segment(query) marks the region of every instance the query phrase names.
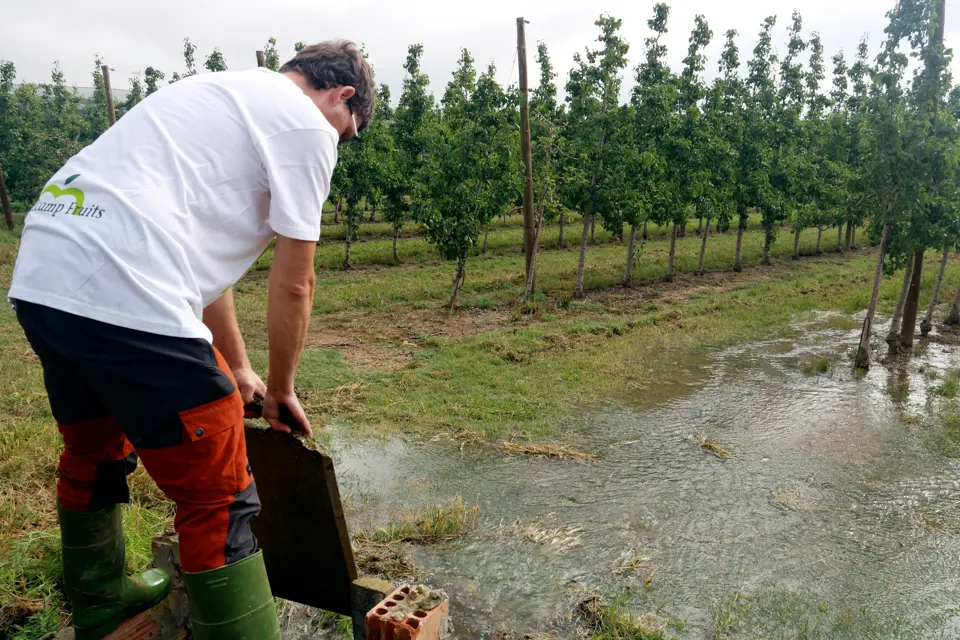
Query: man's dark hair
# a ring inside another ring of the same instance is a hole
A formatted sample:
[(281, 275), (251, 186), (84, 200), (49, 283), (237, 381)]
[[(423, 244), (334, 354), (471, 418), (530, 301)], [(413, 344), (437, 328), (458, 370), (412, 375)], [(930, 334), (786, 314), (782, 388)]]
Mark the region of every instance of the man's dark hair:
[(353, 41), (346, 40), (332, 40), (311, 45), (303, 48), (294, 57), (280, 68), (281, 72), (296, 71), (302, 74), (315, 89), (324, 89), (342, 86), (352, 86), (356, 93), (347, 101), (351, 109), (361, 123), (360, 130), (364, 129), (373, 119), (376, 101), (375, 86), (370, 67), (362, 52)]

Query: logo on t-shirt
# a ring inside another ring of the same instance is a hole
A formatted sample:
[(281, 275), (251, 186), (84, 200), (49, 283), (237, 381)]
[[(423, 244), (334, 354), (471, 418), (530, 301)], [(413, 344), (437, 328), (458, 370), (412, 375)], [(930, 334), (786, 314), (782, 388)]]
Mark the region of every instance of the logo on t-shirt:
[[(66, 187), (79, 178), (81, 174), (75, 174), (65, 179), (63, 189), (55, 184), (48, 184), (41, 193), (40, 199), (31, 210), (56, 216), (58, 214), (72, 215), (100, 219), (106, 211), (94, 204), (84, 207), (85, 193), (77, 187)], [(44, 200), (43, 198), (46, 194), (50, 194), (55, 200)], [(64, 197), (70, 197), (74, 200), (69, 203), (60, 199)]]

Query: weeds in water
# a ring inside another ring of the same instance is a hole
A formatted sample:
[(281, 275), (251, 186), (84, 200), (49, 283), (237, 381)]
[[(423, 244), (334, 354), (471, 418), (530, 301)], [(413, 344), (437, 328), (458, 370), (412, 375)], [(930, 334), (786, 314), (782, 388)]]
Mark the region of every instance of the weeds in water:
[(719, 640), (766, 640), (770, 638), (789, 638), (793, 640), (885, 640), (914, 639), (922, 636), (900, 619), (890, 618), (879, 612), (863, 606), (855, 607), (836, 606), (809, 592), (797, 592), (781, 587), (766, 587), (749, 594), (739, 593), (713, 604), (714, 639)]
[(576, 449), (567, 445), (557, 445), (507, 442), (501, 442), (501, 448), (506, 452), (526, 455), (541, 456), (549, 458), (565, 460), (573, 460), (589, 462), (597, 462), (596, 455)]
[(732, 453), (727, 449), (721, 445), (703, 435), (689, 435), (687, 440), (697, 445), (702, 451), (713, 455), (722, 460), (727, 460), (733, 457)]
[(651, 614), (636, 615), (624, 608), (624, 597), (607, 604), (600, 597), (592, 597), (580, 603), (578, 608), (580, 617), (590, 631), (590, 640), (668, 640), (667, 625)]
[(941, 383), (930, 388), (929, 391), (935, 395), (948, 399), (956, 398), (960, 392), (960, 369), (951, 369), (944, 377)]
[(428, 543), (457, 537), (475, 527), (480, 506), (466, 508), (462, 496), (458, 496), (446, 505), (438, 505), (432, 509), (421, 512), (410, 512), (402, 514), (384, 527), (367, 534), (361, 534), (358, 538), (361, 542), (365, 539), (377, 543), (408, 542)]
[(831, 360), (829, 357), (820, 355), (821, 356), (814, 356), (806, 360), (802, 366), (802, 371), (804, 375), (810, 376), (824, 374), (830, 370), (831, 364)]

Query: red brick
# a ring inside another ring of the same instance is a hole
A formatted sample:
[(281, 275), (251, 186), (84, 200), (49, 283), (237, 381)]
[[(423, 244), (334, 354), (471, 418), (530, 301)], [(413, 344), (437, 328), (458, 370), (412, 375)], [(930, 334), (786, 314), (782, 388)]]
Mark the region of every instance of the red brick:
[(397, 589), (370, 611), (366, 617), (366, 640), (439, 640), (441, 631), (445, 628), (449, 610), (448, 602), (444, 601), (434, 609), (427, 611), (415, 610), (406, 614), (402, 620), (393, 620), (390, 616), (391, 612), (397, 609), (397, 605), (405, 600), (410, 591), (408, 585)]

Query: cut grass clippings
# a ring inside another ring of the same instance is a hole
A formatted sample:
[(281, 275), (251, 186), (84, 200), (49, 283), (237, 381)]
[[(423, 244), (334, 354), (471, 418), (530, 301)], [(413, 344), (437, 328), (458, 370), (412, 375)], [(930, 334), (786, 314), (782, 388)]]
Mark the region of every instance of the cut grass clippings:
[(536, 444), (508, 442), (504, 441), (500, 445), (503, 450), (510, 453), (535, 456), (541, 456), (549, 458), (564, 460), (572, 460), (588, 462), (597, 462), (597, 457), (593, 454), (576, 449), (567, 445)]
[(696, 436), (692, 435), (687, 437), (687, 440), (693, 443), (699, 447), (701, 451), (712, 455), (723, 461), (730, 460), (733, 456), (731, 452), (721, 445), (705, 436), (700, 435)]

